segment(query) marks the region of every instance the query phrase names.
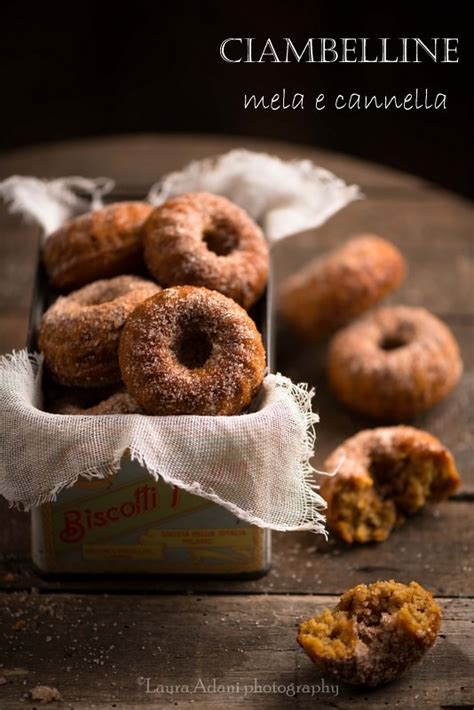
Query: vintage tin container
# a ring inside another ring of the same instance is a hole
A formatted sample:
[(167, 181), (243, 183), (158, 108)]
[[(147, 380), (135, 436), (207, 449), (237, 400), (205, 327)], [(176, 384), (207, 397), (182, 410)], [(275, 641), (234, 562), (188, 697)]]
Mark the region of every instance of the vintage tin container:
[(161, 481), (157, 482), (135, 461), (123, 457), (119, 472), (109, 478), (93, 481), (84, 480), (58, 494), (57, 501), (32, 510), (32, 558), (36, 566), (43, 572), (68, 573), (150, 573), (252, 576), (265, 573), (270, 565), (270, 532), (244, 523), (224, 508)]
[[(261, 576), (269, 570), (271, 555), (270, 531), (247, 524), (221, 506), (153, 478), (139, 463), (124, 455), (118, 472), (100, 480), (80, 480), (72, 487), (61, 492), (54, 503), (45, 504), (32, 510), (32, 561), (41, 573), (101, 574), (105, 573), (174, 574), (249, 577)], [(32, 302), (28, 340), (28, 348), (35, 351), (37, 328), (42, 314), (55, 295), (50, 291), (39, 259)], [(262, 333), (270, 368), (272, 358), (271, 299), (268, 292), (252, 313)]]

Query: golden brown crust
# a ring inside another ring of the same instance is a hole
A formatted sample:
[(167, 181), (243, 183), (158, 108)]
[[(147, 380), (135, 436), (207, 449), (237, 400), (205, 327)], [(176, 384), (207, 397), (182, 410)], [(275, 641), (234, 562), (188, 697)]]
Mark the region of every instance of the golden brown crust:
[(433, 406), (447, 395), (459, 381), (462, 371), (462, 363), (457, 344), (449, 328), (441, 321), (425, 309), (405, 306), (380, 308), (336, 334), (331, 342), (328, 361), (329, 378), (333, 389), (342, 402), (351, 408), (364, 414), (389, 421), (399, 421), (413, 416)]
[(339, 469), (336, 475), (324, 479), (321, 485), (321, 494), (327, 502), (327, 523), (331, 530), (348, 543), (362, 543), (382, 541), (389, 536), (394, 527), (402, 523), (406, 516), (413, 514), (427, 503), (439, 502), (453, 494), (460, 484), (460, 479), (453, 457), (449, 451), (438, 439), (424, 431), (406, 426), (393, 426), (362, 431), (348, 439), (331, 453), (324, 463), (325, 470), (329, 471)]
[(201, 286), (216, 290), (233, 299), (244, 307), (249, 308), (263, 293), (268, 278), (269, 262), (268, 247), (261, 231), (245, 212), (225, 198), (207, 193), (189, 193), (171, 199), (153, 211), (144, 227), (145, 262), (149, 270), (162, 286), (187, 285)]
[(121, 414), (134, 414), (139, 413), (144, 414), (144, 411), (132, 397), (126, 392), (117, 392), (94, 405), (82, 407), (78, 402), (64, 400), (60, 402), (52, 409), (52, 413), (67, 415), (87, 415), (91, 416)]
[(361, 235), (350, 240), (341, 247), (332, 251), (325, 255), (310, 262), (306, 268), (287, 278), (280, 289), (279, 306), (286, 319), (303, 338), (310, 340), (316, 340), (333, 332), (376, 304), (398, 285), (405, 276), (405, 264), (402, 255), (391, 243), (375, 235)]
[(246, 311), (232, 300), (215, 291), (191, 286), (168, 288), (140, 305), (128, 320), (121, 337), (119, 355), (122, 376), (128, 391), (149, 414), (160, 415), (190, 414), (209, 415), (229, 415), (241, 413), (248, 406), (260, 387), (265, 370), (265, 354), (260, 334)]
[(134, 272), (143, 267), (143, 250), (142, 227), (154, 207), (144, 202), (122, 202), (109, 205), (101, 209), (81, 215), (68, 221), (46, 239), (43, 250), (43, 260), (51, 285), (62, 292), (80, 287), (96, 280)]
[(368, 585), (360, 584), (344, 593), (334, 610), (325, 609), (319, 615), (300, 624), (297, 640), (310, 658), (315, 663), (325, 672), (340, 680), (353, 684), (374, 687), (388, 682), (399, 676), (420, 659), (435, 642), (441, 623), (441, 612), (430, 592), (414, 581), (407, 585), (390, 580), (377, 582)]
[(100, 280), (57, 300), (44, 314), (40, 325), (39, 338), (39, 346), (48, 367), (55, 380), (66, 385), (82, 387), (98, 387), (119, 381), (118, 348), (120, 334), (126, 319), (137, 305), (161, 289), (154, 283), (135, 276), (120, 276), (112, 279)]

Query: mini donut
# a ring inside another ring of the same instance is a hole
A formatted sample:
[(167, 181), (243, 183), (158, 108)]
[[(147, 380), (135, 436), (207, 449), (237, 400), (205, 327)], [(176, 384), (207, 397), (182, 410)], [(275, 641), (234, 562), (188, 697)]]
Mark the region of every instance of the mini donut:
[(119, 359), (122, 376), (128, 391), (147, 413), (157, 415), (195, 414), (200, 415), (228, 415), (239, 414), (248, 407), (261, 385), (265, 368), (265, 354), (260, 333), (244, 309), (232, 300), (217, 292), (200, 287), (182, 286), (167, 289), (141, 304), (128, 319), (120, 340)]
[(361, 235), (350, 240), (341, 247), (332, 251), (325, 255), (312, 261), (302, 270), (288, 277), (283, 283), (280, 290), (279, 307), (288, 322), (298, 334), (307, 340), (317, 340), (330, 334), (382, 300), (387, 294), (397, 287), (404, 277), (406, 269), (403, 257), (391, 243), (375, 235)]
[(55, 413), (73, 415), (96, 415), (127, 414), (144, 413), (142, 409), (127, 392), (115, 394), (93, 406), (84, 408), (71, 403), (68, 404), (64, 403), (56, 409)]
[(65, 291), (78, 288), (96, 280), (134, 272), (143, 267), (142, 226), (154, 207), (144, 202), (118, 202), (69, 220), (47, 238), (43, 248), (43, 262), (51, 285), (58, 290)]
[(55, 414), (80, 415), (127, 414), (139, 413), (144, 414), (143, 410), (127, 392), (123, 382), (101, 387), (90, 388), (66, 386), (59, 384), (49, 377), (46, 370), (43, 379), (43, 411)]
[(350, 325), (335, 335), (329, 349), (328, 368), (331, 386), (341, 401), (350, 408), (372, 417), (395, 421), (410, 418), (432, 407), (449, 393), (459, 381), (462, 371), (462, 363), (457, 344), (451, 332), (445, 324), (425, 309), (403, 306), (381, 308)]
[(427, 650), (435, 643), (441, 624), (441, 612), (431, 593), (414, 580), (408, 585), (390, 580), (374, 582), (368, 585), (360, 584), (344, 592), (334, 609), (325, 608), (320, 614), (300, 624), (297, 641), (309, 657), (323, 673), (350, 684), (375, 687), (393, 680), (421, 659)]
[(394, 528), (401, 524), (407, 516), (414, 514), (427, 503), (439, 502), (453, 494), (461, 482), (452, 454), (437, 438), (421, 430), (406, 426), (394, 426), (362, 431), (347, 440), (329, 455), (324, 465), (326, 471), (339, 469), (336, 475), (324, 479), (321, 485), (321, 494), (327, 502), (327, 524), (346, 543), (360, 543), (379, 542), (388, 538)]
[(260, 229), (243, 210), (223, 197), (207, 193), (190, 193), (170, 199), (152, 212), (144, 227), (144, 256), (147, 268), (162, 286), (187, 285), (201, 286), (216, 290), (233, 299), (245, 308), (249, 308), (263, 293), (268, 278), (269, 264), (268, 246)]
[(118, 349), (120, 333), (127, 318), (137, 305), (159, 291), (160, 287), (153, 283), (135, 276), (120, 276), (109, 280), (99, 280), (57, 300), (44, 314), (40, 324), (39, 335), (39, 346), (49, 370), (56, 381), (64, 385), (83, 387), (99, 387), (120, 381), (120, 371), (118, 361)]

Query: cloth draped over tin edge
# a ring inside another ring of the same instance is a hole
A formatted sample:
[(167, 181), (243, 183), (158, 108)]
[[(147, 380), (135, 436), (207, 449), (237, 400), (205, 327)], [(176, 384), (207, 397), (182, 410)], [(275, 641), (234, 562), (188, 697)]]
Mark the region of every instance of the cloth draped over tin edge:
[[(220, 504), (247, 522), (275, 530), (306, 529), (325, 534), (323, 510), (326, 504), (319, 494), (310, 460), (314, 452), (316, 415), (311, 410), (313, 391), (279, 374), (266, 376), (259, 395), (249, 413), (230, 417), (118, 415), (89, 416), (52, 414), (42, 411), (41, 383), (42, 356), (24, 350), (0, 358), (0, 492), (12, 505), (27, 508), (55, 499), (60, 490), (73, 485), (79, 477), (104, 477), (119, 468), (121, 458), (126, 452), (149, 470), (151, 475)], [(191, 163), (181, 171), (169, 174), (151, 188), (147, 199), (156, 206), (172, 196), (191, 191), (207, 191), (226, 196), (241, 206), (260, 224), (270, 242), (319, 225), (352, 200), (362, 197), (357, 186), (351, 186), (308, 161), (284, 161), (270, 155), (237, 150), (217, 157)], [(113, 179), (74, 176), (49, 180), (14, 175), (0, 183), (0, 193), (10, 205), (10, 210), (40, 224), (47, 236), (71, 216), (102, 206), (102, 197), (114, 187)]]
[(276, 530), (306, 529), (324, 533), (324, 518), (320, 512), (326, 505), (317, 490), (310, 461), (313, 452), (315, 437), (314, 425), (319, 419), (310, 406), (313, 394), (305, 385), (296, 385), (280, 374), (266, 376), (259, 395), (250, 413), (228, 417), (184, 416), (150, 416), (137, 414), (89, 416), (52, 414), (42, 411), (42, 356), (22, 350), (2, 357), (0, 361), (0, 396), (2, 404), (0, 423), (0, 493), (11, 503), (26, 508), (54, 500), (61, 490), (74, 484), (80, 476), (87, 478), (102, 478), (119, 469), (121, 457), (127, 453), (145, 467), (152, 476), (220, 504), (247, 522)]

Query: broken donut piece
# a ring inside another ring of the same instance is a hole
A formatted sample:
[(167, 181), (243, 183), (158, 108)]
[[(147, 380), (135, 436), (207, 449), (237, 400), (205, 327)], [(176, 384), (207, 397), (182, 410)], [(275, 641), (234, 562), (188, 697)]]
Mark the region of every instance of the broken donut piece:
[(325, 470), (330, 471), (341, 467), (335, 476), (325, 478), (321, 486), (321, 494), (327, 502), (327, 521), (329, 528), (347, 543), (379, 542), (388, 538), (393, 528), (403, 523), (406, 517), (416, 512), (427, 503), (438, 502), (452, 495), (459, 486), (460, 478), (452, 455), (437, 438), (423, 431), (407, 426), (388, 427), (365, 430), (348, 439), (327, 458), (324, 464)]
[(415, 581), (407, 585), (391, 581), (377, 581), (369, 585), (360, 584), (344, 593), (336, 607), (332, 610), (325, 608), (322, 613), (300, 624), (297, 640), (311, 660), (321, 667), (322, 671), (348, 683), (374, 687), (388, 682), (399, 676), (422, 657), (435, 641), (441, 624), (441, 611), (430, 593)]

